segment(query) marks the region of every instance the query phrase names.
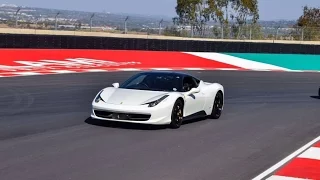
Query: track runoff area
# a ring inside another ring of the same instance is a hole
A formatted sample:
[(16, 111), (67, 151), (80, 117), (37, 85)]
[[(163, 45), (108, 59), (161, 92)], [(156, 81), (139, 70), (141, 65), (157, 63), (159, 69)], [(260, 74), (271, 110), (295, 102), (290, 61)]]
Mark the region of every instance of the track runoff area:
[[(102, 80), (94, 80), (93, 84), (98, 83), (110, 84), (117, 80), (123, 80), (138, 71), (155, 70), (167, 70), (186, 71), (210, 82), (214, 80), (222, 84), (227, 88), (227, 92), (225, 117), (226, 121), (240, 123), (242, 119), (250, 129), (260, 124), (265, 124), (267, 129), (260, 132), (252, 131), (252, 135), (265, 134), (265, 141), (272, 137), (269, 149), (258, 143), (256, 148), (260, 148), (261, 152), (267, 154), (270, 159), (263, 162), (263, 158), (258, 160), (260, 165), (255, 167), (248, 165), (248, 169), (242, 169), (245, 179), (293, 180), (306, 179), (320, 179), (320, 138), (319, 133), (320, 125), (317, 119), (319, 115), (318, 110), (320, 101), (316, 96), (319, 78), (315, 73), (269, 72), (253, 72), (257, 71), (286, 71), (280, 67), (259, 64), (258, 69), (251, 69), (231, 63), (225, 63), (188, 54), (178, 53), (158, 54), (158, 60), (170, 57), (167, 62), (161, 61), (157, 64), (150, 64), (149, 59), (154, 58), (154, 54), (146, 52), (142, 55), (131, 51), (128, 57), (123, 57), (123, 52), (117, 51), (110, 51), (109, 55), (100, 51), (80, 51), (67, 51), (59, 54), (54, 51), (34, 50), (35, 52), (24, 50), (25, 59), (18, 58), (17, 53), (11, 50), (4, 50), (7, 61), (0, 66), (0, 73), (3, 89), (8, 88), (16, 81), (24, 81), (23, 78), (41, 78), (33, 75), (67, 74), (56, 76), (57, 80), (63, 76), (63, 80), (59, 80), (59, 86), (68, 86), (68, 83), (73, 82), (84, 85), (78, 78), (89, 78), (91, 83), (89, 72), (96, 75), (92, 77)], [(241, 106), (242, 111), (247, 109), (254, 115), (244, 120), (237, 110)], [(175, 63), (172, 59), (189, 59), (182, 67), (181, 62)], [(254, 118), (263, 119), (263, 115), (273, 112), (272, 116), (265, 117), (263, 121)], [(249, 153), (245, 149), (242, 156), (250, 158)], [(87, 73), (74, 77), (72, 73), (82, 73)], [(29, 76), (25, 77), (6, 78), (15, 76)], [(228, 110), (228, 100), (230, 104), (231, 110)], [(36, 87), (36, 83), (29, 83)], [(232, 112), (238, 116), (231, 116)], [(299, 109), (302, 114), (296, 113)], [(9, 127), (8, 134), (12, 133)], [(231, 168), (229, 171), (238, 171)], [(141, 55), (146, 58), (141, 60)], [(55, 76), (51, 76), (53, 82)], [(222, 152), (219, 156), (225, 156)], [(254, 109), (255, 113), (249, 110)], [(260, 106), (264, 108), (254, 108)], [(131, 61), (127, 60), (129, 56)], [(273, 132), (275, 135), (269, 134)], [(219, 179), (223, 177), (215, 177)]]

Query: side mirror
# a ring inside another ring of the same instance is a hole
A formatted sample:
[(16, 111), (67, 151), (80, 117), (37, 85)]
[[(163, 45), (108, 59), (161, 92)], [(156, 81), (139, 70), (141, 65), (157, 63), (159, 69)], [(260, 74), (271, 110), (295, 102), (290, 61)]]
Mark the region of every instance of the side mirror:
[(200, 91), (200, 89), (198, 88), (193, 88), (188, 92), (185, 94), (188, 96), (192, 94), (199, 93)]
[(115, 88), (119, 88), (120, 84), (118, 83), (114, 83), (112, 84)]
[(190, 90), (192, 94), (197, 93), (201, 92), (200, 91), (200, 89), (198, 88), (193, 88)]

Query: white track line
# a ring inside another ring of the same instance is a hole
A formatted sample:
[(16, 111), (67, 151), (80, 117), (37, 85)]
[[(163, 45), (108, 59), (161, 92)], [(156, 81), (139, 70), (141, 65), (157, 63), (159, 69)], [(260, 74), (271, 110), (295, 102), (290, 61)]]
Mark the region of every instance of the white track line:
[(150, 68), (153, 70), (172, 70), (174, 69), (168, 68)]
[(62, 74), (67, 73), (77, 73), (75, 71), (63, 70), (51, 70), (51, 72), (60, 73)]
[(305, 72), (302, 70), (287, 70), (285, 71), (292, 72)]
[(275, 176), (272, 176), (266, 179), (269, 180), (309, 180), (307, 179), (296, 178), (292, 177), (280, 176), (273, 175)]
[(238, 70), (240, 69), (232, 68), (215, 68), (218, 70)]
[(253, 71), (264, 71), (269, 72), (267, 71), (271, 71), (273, 70), (265, 69), (250, 69)]
[(189, 70), (205, 70), (202, 68), (184, 68), (182, 69)]
[(12, 74), (20, 75), (24, 76), (37, 75), (41, 75), (41, 73), (33, 72), (12, 72)]
[(310, 147), (317, 142), (320, 141), (320, 136), (319, 136), (305, 145), (288, 156), (279, 162), (262, 173), (251, 180), (262, 180), (260, 179), (264, 178), (273, 172), (278, 169), (292, 159), (296, 157), (304, 151)]
[(107, 70), (99, 69), (88, 69), (84, 71), (91, 72), (107, 72)]
[(121, 68), (117, 70), (124, 71), (140, 71), (140, 69), (132, 68)]

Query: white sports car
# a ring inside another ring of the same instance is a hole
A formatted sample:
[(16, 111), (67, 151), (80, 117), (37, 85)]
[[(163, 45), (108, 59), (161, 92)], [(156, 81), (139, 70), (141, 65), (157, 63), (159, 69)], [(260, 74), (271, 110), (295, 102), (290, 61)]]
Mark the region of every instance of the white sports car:
[(135, 123), (159, 125), (169, 125), (173, 128), (179, 128), (183, 120), (209, 116), (214, 119), (219, 119), (224, 105), (224, 89), (222, 85), (218, 83), (211, 83), (205, 82), (187, 74), (175, 72), (152, 71), (150, 72), (142, 72), (133, 76), (120, 85), (119, 83), (113, 83), (113, 87), (106, 87), (97, 94), (92, 103), (92, 111), (91, 115), (92, 119), (115, 121)]

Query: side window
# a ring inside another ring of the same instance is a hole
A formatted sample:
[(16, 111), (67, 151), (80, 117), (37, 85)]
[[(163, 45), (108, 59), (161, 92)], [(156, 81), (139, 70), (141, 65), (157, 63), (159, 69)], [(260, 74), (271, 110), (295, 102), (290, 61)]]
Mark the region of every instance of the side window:
[(196, 88), (197, 86), (197, 85), (193, 78), (188, 76), (186, 76), (183, 81), (183, 91), (188, 92), (186, 91), (190, 91), (192, 88)]
[(196, 78), (193, 78), (194, 82), (196, 83), (196, 87), (198, 87), (200, 82), (200, 80)]

